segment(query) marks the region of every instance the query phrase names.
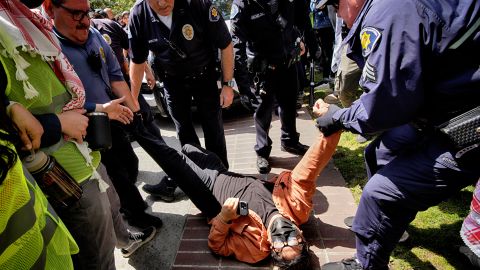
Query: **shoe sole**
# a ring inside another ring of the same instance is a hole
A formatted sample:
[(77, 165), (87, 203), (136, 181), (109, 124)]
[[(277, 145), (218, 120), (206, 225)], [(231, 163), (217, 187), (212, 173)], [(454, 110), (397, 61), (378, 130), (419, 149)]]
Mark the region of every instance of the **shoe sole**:
[(130, 257), (136, 251), (141, 247), (153, 239), (153, 238), (156, 234), (157, 231), (155, 227), (153, 227), (154, 229), (151, 235), (137, 246), (136, 248), (127, 254), (122, 254), (123, 257), (126, 258)]

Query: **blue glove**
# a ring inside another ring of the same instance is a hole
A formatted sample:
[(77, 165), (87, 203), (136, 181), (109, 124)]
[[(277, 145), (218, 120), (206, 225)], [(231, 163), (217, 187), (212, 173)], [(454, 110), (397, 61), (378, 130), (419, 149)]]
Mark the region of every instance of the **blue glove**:
[(337, 105), (330, 104), (328, 108), (328, 110), (326, 114), (316, 119), (316, 125), (319, 129), (324, 135), (326, 137), (327, 137), (336, 132), (342, 129), (343, 127), (341, 123), (333, 119), (333, 116), (336, 111), (340, 110), (340, 107), (336, 106)]

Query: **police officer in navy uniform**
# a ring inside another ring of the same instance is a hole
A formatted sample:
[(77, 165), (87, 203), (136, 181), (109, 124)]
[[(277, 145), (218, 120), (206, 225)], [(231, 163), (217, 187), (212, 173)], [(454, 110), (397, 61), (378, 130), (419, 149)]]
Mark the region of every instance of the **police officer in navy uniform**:
[(338, 13), (351, 30), (345, 40), (348, 50), (347, 56), (358, 63), (363, 72), (359, 82), (365, 93), (349, 107), (343, 109), (318, 101), (315, 106), (322, 116), (317, 119), (318, 126), (327, 135), (340, 129), (365, 134), (383, 132), (365, 150), (366, 167), (369, 179), (363, 191), (352, 229), (356, 235), (356, 257), (324, 265), (321, 269), (388, 269), (389, 256), (408, 225), (415, 217), (417, 213), (437, 204), (474, 182), (480, 177), (480, 155), (478, 127), (459, 127), (463, 132), (473, 134), (463, 147), (439, 131), (438, 127), (452, 119), (477, 108), (477, 112), (464, 118), (479, 118), (478, 107), (480, 103), (480, 62), (478, 51), (480, 47), (480, 2), (476, 0), (454, 0), (444, 1), (410, 0), (403, 1), (387, 0), (327, 0), (321, 2), (334, 3), (338, 8)]
[[(192, 121), (191, 104), (193, 96), (198, 109), (197, 113), (200, 117), (205, 139), (205, 148), (217, 154), (228, 169), (227, 154), (221, 109), (229, 107), (233, 100), (233, 47), (228, 29), (218, 9), (208, 0), (143, 0), (136, 3), (132, 9), (129, 22), (131, 55), (130, 76), (132, 93), (134, 97), (138, 95), (149, 50), (153, 52), (155, 72), (164, 83), (166, 100), (169, 112), (175, 124), (181, 145), (189, 144), (200, 145), (199, 139), (196, 133)], [(215, 69), (216, 54), (219, 48), (221, 53), (222, 73), (222, 88), (219, 94)]]
[(301, 42), (299, 30), (295, 27), (295, 1), (263, 0), (233, 0), (231, 14), (231, 30), (235, 53), (235, 76), (244, 78), (247, 71), (247, 61), (246, 46), (254, 54), (255, 58), (251, 67), (255, 73), (260, 73), (265, 78), (265, 87), (259, 91), (260, 97), (260, 103), (256, 110), (254, 117), (256, 132), (256, 144), (254, 148), (257, 154), (257, 168), (260, 173), (267, 173), (271, 170), (268, 160), (270, 155), (272, 142), (268, 134), (272, 118), (272, 111), (275, 97), (280, 108), (281, 132), (281, 140), (282, 150), (296, 154), (303, 155), (309, 146), (299, 143), (299, 135), (296, 130), (296, 99), (298, 87), (296, 64), (304, 50), (303, 42)]

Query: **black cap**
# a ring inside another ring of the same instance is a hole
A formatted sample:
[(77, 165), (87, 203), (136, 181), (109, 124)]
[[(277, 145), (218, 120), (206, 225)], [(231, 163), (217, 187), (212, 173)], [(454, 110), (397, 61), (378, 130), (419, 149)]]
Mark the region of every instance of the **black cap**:
[(334, 5), (334, 4), (338, 5), (339, 1), (340, 0), (321, 0), (315, 5), (315, 9), (319, 10), (323, 9), (326, 5)]

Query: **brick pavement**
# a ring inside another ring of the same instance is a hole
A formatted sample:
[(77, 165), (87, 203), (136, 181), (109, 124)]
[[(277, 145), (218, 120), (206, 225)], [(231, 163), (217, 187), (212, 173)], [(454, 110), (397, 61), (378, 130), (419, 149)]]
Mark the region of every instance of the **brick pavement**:
[[(331, 161), (317, 180), (317, 190), (313, 200), (314, 204), (314, 211), (308, 222), (301, 227), (310, 245), (316, 270), (320, 269), (320, 265), (332, 261), (336, 261), (353, 255), (355, 251), (355, 242), (353, 233), (343, 224), (343, 219), (355, 213), (356, 205), (350, 192), (345, 186), (345, 181)], [(227, 269), (231, 270), (250, 269), (271, 269), (271, 262), (267, 259), (257, 264), (251, 265), (239, 262), (231, 258), (225, 258), (212, 254), (208, 248), (207, 243), (209, 228), (206, 222), (197, 209), (193, 206), (186, 220), (179, 246), (172, 269)], [(231, 171), (247, 174), (256, 174), (256, 157), (253, 147), (255, 140), (255, 131), (252, 118), (247, 116), (224, 121), (230, 167)], [(299, 157), (280, 150), (280, 120), (274, 116), (270, 133), (273, 143), (273, 147), (271, 155), (272, 174), (277, 174), (286, 169), (292, 169), (299, 160)], [(297, 130), (301, 134), (300, 142), (311, 145), (319, 133), (304, 107), (299, 113), (297, 120)]]

